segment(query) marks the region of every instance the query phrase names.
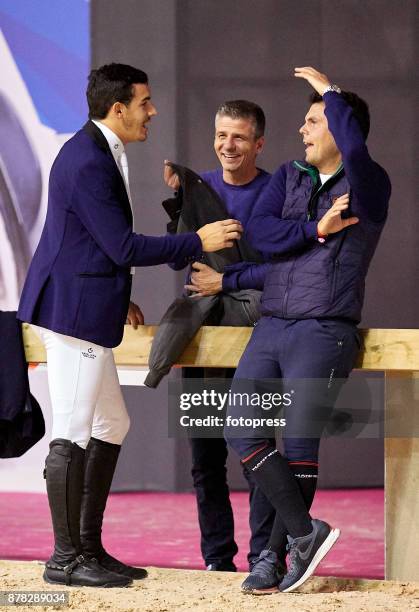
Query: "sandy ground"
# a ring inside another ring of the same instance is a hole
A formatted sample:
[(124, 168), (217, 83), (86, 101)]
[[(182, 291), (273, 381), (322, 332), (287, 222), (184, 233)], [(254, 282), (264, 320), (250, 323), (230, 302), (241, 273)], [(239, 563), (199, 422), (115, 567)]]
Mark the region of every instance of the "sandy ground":
[[(217, 612), (250, 612), (254, 610), (272, 611), (325, 612), (345, 611), (358, 612), (401, 612), (419, 610), (419, 583), (354, 580), (331, 578), (311, 578), (298, 593), (260, 596), (245, 595), (240, 592), (240, 585), (245, 575), (220, 572), (162, 569), (151, 567), (147, 580), (135, 582), (133, 586), (123, 589), (101, 589), (65, 587), (71, 595), (69, 607), (18, 606), (19, 611), (38, 611), (65, 610), (97, 612), (110, 611), (171, 612), (175, 610), (193, 610)], [(42, 566), (35, 562), (0, 561), (0, 590), (50, 590), (56, 589), (42, 581)], [(1, 610), (12, 610), (9, 605)]]

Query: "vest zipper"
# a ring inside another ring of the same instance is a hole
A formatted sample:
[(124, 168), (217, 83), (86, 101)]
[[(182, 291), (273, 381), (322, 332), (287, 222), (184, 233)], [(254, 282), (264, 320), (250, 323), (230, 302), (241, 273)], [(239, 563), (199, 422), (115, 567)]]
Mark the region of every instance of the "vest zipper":
[(332, 305), (335, 298), (337, 282), (337, 278), (339, 270), (340, 263), (338, 259), (334, 259), (333, 274), (332, 282), (331, 299), (331, 305)]
[(292, 282), (294, 267), (295, 269), (296, 260), (294, 259), (292, 266), (288, 274), (286, 290), (285, 291), (283, 301), (283, 314), (282, 312), (283, 317), (285, 317), (287, 306), (288, 297), (290, 284)]

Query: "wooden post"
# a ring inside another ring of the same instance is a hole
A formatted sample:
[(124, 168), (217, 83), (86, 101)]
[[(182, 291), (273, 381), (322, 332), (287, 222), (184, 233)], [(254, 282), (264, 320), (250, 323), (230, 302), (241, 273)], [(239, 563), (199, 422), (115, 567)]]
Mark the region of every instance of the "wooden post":
[(385, 456), (385, 577), (392, 580), (419, 580), (419, 437), (419, 395), (417, 387), (419, 382), (418, 373), (406, 371), (385, 371), (385, 405), (386, 423)]

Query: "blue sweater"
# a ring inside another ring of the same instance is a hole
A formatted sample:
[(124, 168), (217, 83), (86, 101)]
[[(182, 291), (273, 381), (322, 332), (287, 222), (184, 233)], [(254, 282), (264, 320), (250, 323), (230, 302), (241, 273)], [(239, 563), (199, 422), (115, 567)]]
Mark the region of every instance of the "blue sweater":
[(240, 221), (245, 229), (246, 228), (255, 203), (269, 182), (271, 175), (264, 170), (259, 169), (259, 174), (251, 181), (244, 185), (232, 185), (223, 181), (223, 176), (222, 169), (216, 169), (218, 170), (201, 173), (201, 177), (214, 189), (224, 203), (227, 211), (231, 218), (235, 219)]
[[(246, 184), (238, 186), (229, 184), (223, 180), (222, 169), (200, 173), (200, 175), (212, 188), (219, 196), (223, 202), (230, 217), (240, 221), (245, 229), (246, 229), (254, 205), (257, 200), (270, 181), (271, 175), (263, 169), (259, 169), (259, 173), (253, 180)], [(181, 259), (173, 264), (169, 264), (172, 269), (178, 270), (183, 269), (186, 265), (184, 259)], [(228, 291), (235, 288), (229, 286), (228, 277), (227, 282), (223, 284), (223, 290)], [(246, 266), (251, 265), (247, 262)]]

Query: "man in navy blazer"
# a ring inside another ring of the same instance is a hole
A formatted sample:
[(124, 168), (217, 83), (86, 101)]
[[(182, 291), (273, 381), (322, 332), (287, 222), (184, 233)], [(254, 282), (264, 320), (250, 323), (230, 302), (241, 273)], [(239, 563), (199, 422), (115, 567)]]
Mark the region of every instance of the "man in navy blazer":
[[(227, 220), (206, 225), (195, 233), (154, 237), (134, 233), (125, 148), (126, 143), (147, 140), (147, 124), (157, 112), (151, 101), (147, 75), (142, 71), (123, 64), (109, 64), (91, 72), (87, 90), (90, 121), (63, 146), (52, 167), (50, 175), (48, 209), (44, 228), (27, 276), (17, 317), (36, 326), (47, 350), (49, 387), (53, 412), (53, 428), (49, 454), (46, 460), (46, 481), (55, 539), (54, 551), (45, 568), (44, 578), (47, 582), (91, 586), (124, 586), (147, 575), (145, 569), (128, 567), (107, 553), (100, 542), (103, 515), (121, 445), (129, 427), (129, 419), (119, 385), (111, 348), (121, 342), (129, 307), (133, 267), (154, 265), (176, 261), (183, 257), (187, 263), (200, 257), (203, 251), (209, 252), (232, 246), (242, 231), (239, 221)], [(141, 322), (141, 311), (134, 304), (130, 317)]]

